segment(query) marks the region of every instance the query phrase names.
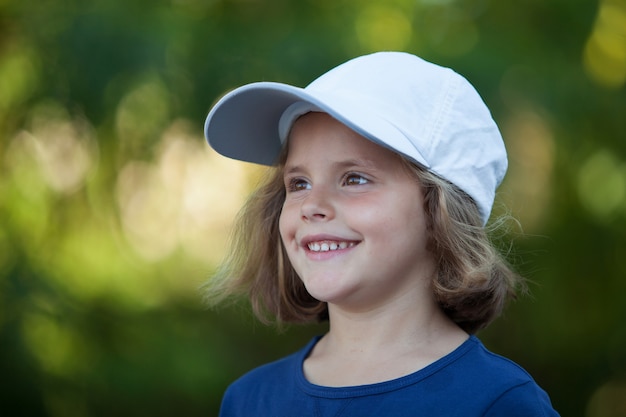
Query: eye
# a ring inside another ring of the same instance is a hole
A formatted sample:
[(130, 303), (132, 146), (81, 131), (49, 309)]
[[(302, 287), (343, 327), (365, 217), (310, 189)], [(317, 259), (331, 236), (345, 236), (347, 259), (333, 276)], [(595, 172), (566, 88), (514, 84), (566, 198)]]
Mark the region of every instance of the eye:
[(286, 187), (288, 192), (294, 192), (298, 191), (307, 190), (311, 188), (309, 183), (305, 180), (301, 178), (292, 178), (287, 181), (287, 187)]
[(350, 186), (355, 185), (363, 185), (369, 183), (368, 179), (359, 174), (353, 173), (348, 173), (344, 178), (344, 182), (343, 180), (344, 185)]

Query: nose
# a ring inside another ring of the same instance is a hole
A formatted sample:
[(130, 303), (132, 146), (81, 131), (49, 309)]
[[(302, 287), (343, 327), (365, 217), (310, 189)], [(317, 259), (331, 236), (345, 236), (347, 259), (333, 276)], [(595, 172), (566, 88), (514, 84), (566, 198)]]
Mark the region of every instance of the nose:
[(327, 221), (334, 218), (335, 212), (333, 194), (331, 191), (322, 186), (314, 186), (303, 201), (301, 207), (301, 218), (305, 221)]

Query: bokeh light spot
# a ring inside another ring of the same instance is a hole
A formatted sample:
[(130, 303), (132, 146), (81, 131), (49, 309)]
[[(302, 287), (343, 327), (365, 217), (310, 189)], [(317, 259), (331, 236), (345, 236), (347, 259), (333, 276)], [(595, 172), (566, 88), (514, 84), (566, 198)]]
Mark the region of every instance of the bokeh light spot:
[(620, 206), (624, 204), (626, 196), (626, 171), (624, 165), (610, 152), (606, 150), (600, 150), (592, 155), (584, 162), (579, 171), (578, 176), (578, 193), (582, 203), (590, 212), (598, 218), (603, 219), (614, 213)]
[(461, 56), (471, 51), (477, 43), (479, 39), (479, 31), (472, 17), (466, 11), (454, 6), (439, 6), (425, 10), (421, 22), (423, 30), (421, 31), (432, 47), (442, 54), (450, 56)]
[(84, 370), (86, 365), (85, 350), (82, 346), (80, 336), (69, 327), (63, 325), (52, 317), (44, 314), (34, 312), (24, 315), (22, 322), (22, 332), (25, 342), (29, 349), (38, 360), (46, 371), (54, 375), (63, 376), (68, 376)]
[(378, 3), (367, 5), (359, 15), (356, 22), (356, 30), (358, 38), (363, 48), (368, 51), (385, 50), (402, 50), (406, 48), (412, 36), (412, 29), (411, 22), (406, 14), (395, 8)]
[(50, 188), (59, 193), (67, 194), (75, 191), (83, 186), (94, 163), (97, 158), (97, 143), (93, 137), (92, 128), (86, 120), (82, 119), (72, 120), (65, 109), (55, 102), (45, 102), (36, 107), (33, 113), (31, 132), (35, 153), (42, 176)]
[(589, 77), (599, 84), (609, 88), (620, 88), (626, 81), (626, 1), (620, 0), (605, 0), (601, 4), (592, 33), (586, 43), (583, 54), (583, 61), (584, 67)]
[(25, 45), (19, 45), (8, 49), (4, 56), (0, 56), (0, 109), (6, 110), (21, 103), (27, 99), (35, 89), (39, 81), (38, 66), (35, 52), (29, 47)]
[(506, 141), (509, 158), (509, 170), (505, 180), (506, 190), (501, 193), (506, 205), (514, 211), (514, 215), (519, 219), (525, 230), (530, 231), (540, 229), (546, 210), (550, 203), (551, 189), (551, 179), (554, 166), (554, 157), (555, 147), (553, 133), (548, 123), (538, 113), (526, 108), (518, 108), (510, 118), (503, 123), (503, 135)]
[(158, 76), (149, 74), (136, 84), (121, 100), (117, 109), (115, 123), (118, 136), (127, 149), (143, 142), (148, 143), (154, 143), (154, 137), (158, 138), (161, 131), (169, 119), (169, 104), (170, 96), (167, 87)]
[(610, 381), (599, 388), (595, 391), (590, 400), (587, 407), (586, 417), (626, 417), (626, 382)]
[(207, 146), (202, 138), (190, 134), (188, 125), (183, 121), (173, 122), (163, 135), (157, 160), (153, 163), (131, 161), (122, 170), (118, 178), (116, 196), (125, 235), (140, 255), (151, 261), (162, 259), (181, 247), (190, 254), (209, 263), (219, 261), (225, 250), (229, 227), (236, 212), (243, 202), (248, 178), (243, 164), (219, 156)]

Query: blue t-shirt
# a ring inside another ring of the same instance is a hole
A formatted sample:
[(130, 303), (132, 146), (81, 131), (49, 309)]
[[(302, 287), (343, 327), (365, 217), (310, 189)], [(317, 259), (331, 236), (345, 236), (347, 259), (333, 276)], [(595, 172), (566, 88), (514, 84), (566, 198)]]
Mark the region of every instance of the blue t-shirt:
[(340, 417), (353, 416), (357, 417), (376, 416), (472, 417), (476, 416), (491, 417), (557, 417), (558, 413), (552, 407), (548, 396), (523, 368), (511, 361), (488, 351), (478, 338), (473, 336), (451, 353), (415, 373), (389, 381), (361, 386), (334, 388), (315, 385), (307, 381), (303, 372), (303, 362), (319, 339), (315, 338), (303, 349), (278, 361), (254, 369), (229, 386), (223, 398), (219, 417)]

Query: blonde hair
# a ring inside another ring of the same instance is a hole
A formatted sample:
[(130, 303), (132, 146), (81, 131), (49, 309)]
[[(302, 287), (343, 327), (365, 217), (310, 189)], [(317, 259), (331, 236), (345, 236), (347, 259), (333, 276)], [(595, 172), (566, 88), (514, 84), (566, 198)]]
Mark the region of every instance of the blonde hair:
[[(442, 309), (456, 324), (470, 334), (485, 327), (502, 312), (507, 300), (514, 297), (518, 288), (523, 288), (523, 281), (509, 266), (490, 241), (476, 205), (470, 197), (453, 184), (400, 157), (407, 171), (416, 178), (416, 186), (421, 186), (424, 193), (424, 209), (428, 220), (429, 248), (437, 260), (438, 269), (432, 283), (435, 298)], [(278, 166), (272, 168), (265, 182), (250, 197), (238, 215), (232, 237), (230, 252), (216, 273), (205, 285), (206, 299), (210, 305), (216, 305), (232, 295), (243, 294), (248, 297), (255, 314), (262, 322), (295, 323), (319, 322), (328, 318), (327, 305), (309, 294), (288, 260), (280, 237), (278, 224), (285, 195), (282, 170), (287, 150), (283, 150)]]

